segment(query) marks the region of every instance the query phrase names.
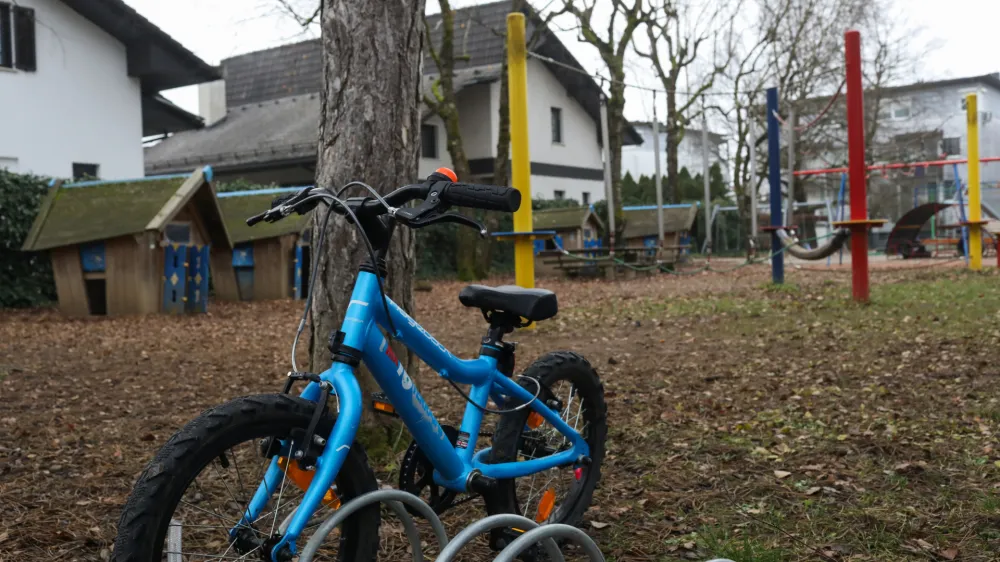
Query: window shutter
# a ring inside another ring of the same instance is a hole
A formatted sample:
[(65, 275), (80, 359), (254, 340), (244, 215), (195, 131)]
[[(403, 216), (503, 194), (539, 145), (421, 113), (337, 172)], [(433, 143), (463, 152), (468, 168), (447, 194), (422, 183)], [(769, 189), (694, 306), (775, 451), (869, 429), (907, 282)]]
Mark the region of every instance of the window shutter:
[(36, 71), (36, 49), (35, 16), (33, 9), (15, 5), (13, 11), (14, 29), (14, 36), (16, 60), (15, 67), (20, 70), (27, 71)]
[(8, 3), (0, 2), (0, 67), (12, 68), (13, 64), (11, 34), (11, 7)]

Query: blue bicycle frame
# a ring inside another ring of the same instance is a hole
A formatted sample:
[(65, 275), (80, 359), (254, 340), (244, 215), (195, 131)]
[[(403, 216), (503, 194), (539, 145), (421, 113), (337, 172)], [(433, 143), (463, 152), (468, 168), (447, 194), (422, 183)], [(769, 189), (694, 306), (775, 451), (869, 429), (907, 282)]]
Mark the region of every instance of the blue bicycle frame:
[[(534, 395), (500, 372), (495, 358), (483, 355), (469, 361), (457, 358), (392, 301), (388, 302), (395, 337), (444, 378), (471, 385), (470, 398), (481, 407), (486, 407), (489, 397), (499, 404), (511, 399), (532, 403), (529, 407), (566, 437), (572, 446), (568, 449), (539, 459), (485, 465), (484, 460), (490, 448), (474, 451), (484, 412), (472, 404), (467, 404), (460, 430), (470, 436), (467, 446), (452, 446), (440, 425), (378, 327), (389, 330), (377, 280), (373, 273), (360, 271), (342, 326), (343, 345), (362, 351), (363, 361), (423, 451), (435, 467), (434, 478), (439, 485), (455, 491), (465, 491), (472, 471), (497, 479), (522, 477), (555, 467), (572, 464), (589, 455), (589, 448), (583, 437), (540, 400), (531, 401)], [(351, 365), (335, 361), (331, 368), (319, 375), (321, 379), (332, 384), (340, 405), (337, 421), (317, 462), (313, 479), (280, 541), (271, 552), (278, 553), (285, 545), (295, 554), (295, 542), (329, 490), (344, 462), (356, 435), (365, 401)], [(274, 457), (239, 524), (248, 525), (263, 512), (273, 492), (279, 489), (284, 473)], [(311, 382), (300, 396), (316, 402), (320, 395), (319, 385)]]

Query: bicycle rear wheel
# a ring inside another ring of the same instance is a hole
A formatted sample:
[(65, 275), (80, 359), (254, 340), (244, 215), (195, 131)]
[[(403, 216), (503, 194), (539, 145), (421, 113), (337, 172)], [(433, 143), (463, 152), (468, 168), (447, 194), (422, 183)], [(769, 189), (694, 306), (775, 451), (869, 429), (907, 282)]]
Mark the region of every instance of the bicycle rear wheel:
[[(128, 562), (208, 560), (271, 560), (270, 552), (304, 492), (296, 483), (307, 486), (312, 474), (281, 456), (278, 463), (286, 472), (279, 489), (272, 491), (271, 500), (253, 523), (240, 525), (234, 538), (229, 531), (236, 527), (272, 459), (263, 456), (260, 441), (272, 437), (288, 442), (293, 430), (307, 428), (315, 404), (300, 398), (277, 394), (243, 397), (204, 412), (169, 440), (141, 474), (120, 518), (112, 562)], [(374, 561), (378, 546), (379, 508), (375, 504), (361, 510), (343, 523), (339, 537), (317, 555), (316, 560)], [(361, 445), (353, 444), (334, 486), (310, 523), (313, 529), (340, 504), (378, 487)], [(328, 435), (336, 420), (327, 413), (316, 428), (319, 435)], [(308, 539), (308, 527), (300, 541)]]
[[(543, 523), (578, 524), (590, 504), (599, 479), (607, 432), (606, 411), (602, 385), (595, 371), (586, 359), (573, 352), (562, 351), (547, 354), (536, 361), (524, 372), (524, 376), (538, 380), (543, 386), (539, 398), (559, 409), (560, 417), (583, 436), (590, 448), (590, 466), (571, 466), (557, 467), (520, 478), (499, 481), (495, 500), (486, 503), (491, 513), (516, 513)], [(528, 408), (504, 415), (497, 424), (489, 463), (521, 461), (548, 456), (570, 448), (570, 442), (553, 427)], [(527, 381), (524, 386), (534, 391), (534, 383)]]

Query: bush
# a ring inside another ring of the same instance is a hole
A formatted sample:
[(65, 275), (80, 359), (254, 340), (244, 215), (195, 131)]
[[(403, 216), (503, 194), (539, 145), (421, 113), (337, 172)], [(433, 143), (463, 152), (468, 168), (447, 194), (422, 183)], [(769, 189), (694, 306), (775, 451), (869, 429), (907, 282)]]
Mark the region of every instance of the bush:
[(30, 230), (41, 203), (48, 191), (49, 179), (37, 176), (15, 174), (0, 168), (0, 308), (38, 306), (54, 301), (56, 296), (50, 261), (45, 252), (27, 253), (20, 250), (26, 236)]

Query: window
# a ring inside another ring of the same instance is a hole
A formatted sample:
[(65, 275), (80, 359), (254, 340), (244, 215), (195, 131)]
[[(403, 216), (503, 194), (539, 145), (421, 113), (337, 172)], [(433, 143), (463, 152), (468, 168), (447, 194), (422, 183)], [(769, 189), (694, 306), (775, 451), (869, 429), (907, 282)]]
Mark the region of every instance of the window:
[(893, 113), (893, 119), (902, 119), (910, 117), (910, 108), (906, 106), (902, 106), (894, 108)]
[(582, 202), (584, 206), (589, 206), (590, 204), (590, 193), (588, 192), (582, 192)]
[(437, 128), (435, 125), (423, 124), (421, 127), (421, 154), (423, 158), (427, 158), (434, 159), (438, 158), (437, 133)]
[(959, 137), (952, 137), (942, 139), (942, 153), (947, 156), (954, 155), (961, 155), (961, 146)]
[(99, 178), (99, 165), (95, 164), (79, 163), (72, 163), (72, 172), (74, 181), (86, 180)]
[(586, 227), (583, 231), (583, 233), (584, 239), (588, 239), (588, 240), (593, 238), (593, 233), (591, 229)]
[(551, 124), (552, 144), (562, 144), (563, 142), (561, 108), (551, 107)]
[(189, 244), (191, 241), (191, 227), (190, 223), (178, 222), (173, 222), (167, 224), (164, 230), (164, 239), (166, 242), (173, 243)]
[(556, 190), (552, 193), (554, 193), (554, 198), (557, 200), (563, 200), (565, 197), (565, 191), (561, 190)]
[(0, 3), (0, 67), (12, 68), (13, 64), (12, 39), (11, 10), (10, 4), (4, 3)]
[(13, 36), (15, 47), (15, 67), (20, 70), (27, 71), (36, 71), (36, 65), (35, 17), (33, 9), (20, 6), (13, 6)]

